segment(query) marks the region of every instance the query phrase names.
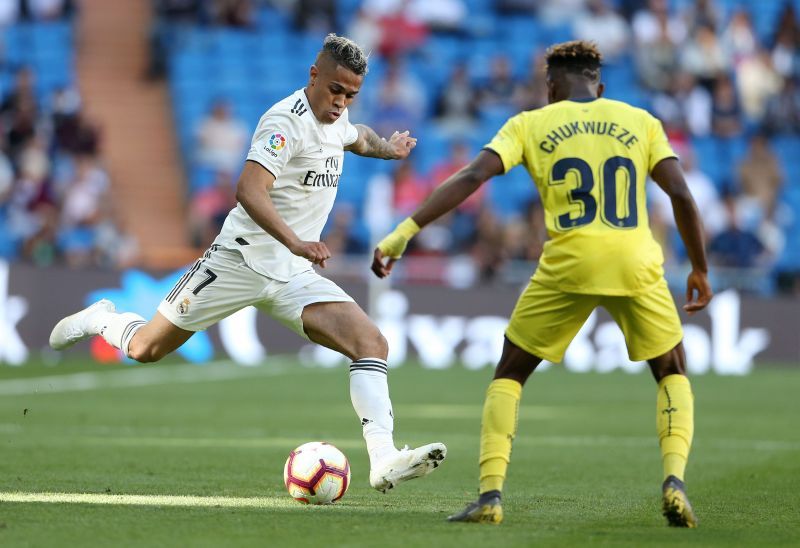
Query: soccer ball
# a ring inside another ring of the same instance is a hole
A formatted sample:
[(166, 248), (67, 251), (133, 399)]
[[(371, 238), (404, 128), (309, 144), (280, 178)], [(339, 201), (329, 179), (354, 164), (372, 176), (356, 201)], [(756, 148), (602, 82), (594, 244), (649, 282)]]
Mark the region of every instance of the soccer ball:
[(342, 498), (347, 490), (350, 482), (351, 474), (348, 460), (344, 454), (333, 445), (323, 442), (309, 442), (298, 447), (290, 453), (284, 467), (284, 482), (289, 493), (295, 500), (307, 504), (330, 504)]

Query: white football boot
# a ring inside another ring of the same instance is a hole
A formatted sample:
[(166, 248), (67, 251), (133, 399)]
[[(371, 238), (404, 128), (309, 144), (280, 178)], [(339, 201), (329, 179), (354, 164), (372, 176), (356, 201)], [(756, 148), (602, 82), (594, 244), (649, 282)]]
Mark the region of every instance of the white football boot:
[(98, 328), (92, 320), (94, 315), (100, 311), (112, 313), (116, 311), (114, 303), (106, 299), (102, 299), (76, 313), (66, 317), (59, 321), (53, 329), (49, 338), (49, 344), (55, 350), (63, 350), (86, 338), (99, 334)]
[(429, 474), (445, 459), (447, 450), (445, 445), (441, 443), (432, 443), (414, 449), (404, 448), (386, 457), (370, 470), (370, 483), (373, 488), (384, 493), (402, 482)]

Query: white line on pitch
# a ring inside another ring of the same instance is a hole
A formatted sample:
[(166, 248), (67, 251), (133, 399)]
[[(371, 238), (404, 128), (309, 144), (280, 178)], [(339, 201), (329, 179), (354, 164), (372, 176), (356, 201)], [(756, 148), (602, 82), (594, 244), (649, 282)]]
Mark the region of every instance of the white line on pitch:
[(0, 492), (0, 502), (33, 503), (54, 503), (112, 505), (147, 506), (200, 507), (271, 508), (280, 508), (298, 505), (288, 497), (241, 497), (146, 495), (107, 494), (75, 493), (36, 493), (14, 492)]
[[(0, 395), (24, 395), (38, 393), (59, 393), (111, 388), (123, 388), (169, 384), (183, 384), (247, 378), (273, 376), (287, 373), (290, 369), (286, 359), (277, 358), (268, 361), (267, 365), (252, 367), (239, 366), (228, 360), (209, 362), (203, 365), (181, 364), (154, 367), (136, 366), (123, 370), (87, 372), (0, 381)], [(294, 372), (307, 371), (323, 372), (329, 370), (321, 368), (307, 369), (296, 365), (291, 368)]]

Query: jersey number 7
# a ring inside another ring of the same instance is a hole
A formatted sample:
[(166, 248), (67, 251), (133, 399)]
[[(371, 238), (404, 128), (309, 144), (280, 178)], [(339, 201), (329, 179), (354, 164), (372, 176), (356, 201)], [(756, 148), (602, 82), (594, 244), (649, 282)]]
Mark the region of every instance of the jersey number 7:
[[(601, 169), (602, 177), (600, 182), (602, 207), (601, 216), (603, 223), (613, 228), (624, 229), (635, 228), (638, 223), (636, 188), (636, 169), (632, 159), (620, 156), (614, 156), (604, 161)], [(579, 205), (581, 211), (580, 216), (573, 218), (570, 212), (557, 216), (556, 222), (559, 229), (566, 230), (586, 225), (592, 222), (597, 214), (597, 201), (591, 193), (595, 183), (592, 169), (588, 163), (578, 157), (562, 158), (553, 165), (549, 185), (564, 185), (568, 172), (574, 171), (580, 185), (571, 190), (568, 197), (570, 204)], [(627, 193), (627, 215), (619, 216), (617, 208), (617, 174), (620, 169), (625, 170), (628, 178)]]

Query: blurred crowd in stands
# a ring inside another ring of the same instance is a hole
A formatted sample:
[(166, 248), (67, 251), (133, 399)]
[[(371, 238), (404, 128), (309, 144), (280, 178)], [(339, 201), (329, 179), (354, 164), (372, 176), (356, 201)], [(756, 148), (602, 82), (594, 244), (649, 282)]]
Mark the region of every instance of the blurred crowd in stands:
[(71, 28), (75, 7), (70, 0), (0, 0), (0, 258), (20, 259), (39, 266), (46, 266), (58, 262), (74, 266), (126, 267), (135, 261), (137, 252), (136, 242), (121, 230), (109, 196), (110, 184), (100, 151), (100, 131), (96, 123), (85, 116), (81, 98), (74, 83), (74, 48)]
[[(421, 138), (410, 160), (384, 169), (349, 159), (338, 202), (325, 236), (334, 253), (367, 253), (371, 247), (369, 217), (372, 208), (370, 186), (388, 181), (392, 188), (394, 220), (403, 218), (437, 185), (464, 165), (511, 114), (546, 105), (543, 53), (548, 43), (577, 37), (597, 42), (605, 56), (606, 95), (646, 108), (661, 119), (686, 172), (686, 178), (704, 218), (709, 255), (716, 270), (750, 269), (749, 279), (717, 281), (768, 293), (777, 288), (800, 291), (800, 162), (800, 28), (796, 1), (770, 0), (755, 3), (732, 0), (436, 0), (375, 0), (353, 1), (298, 0), (162, 3), (194, 5), (193, 24), (227, 23), (263, 31), (266, 37), (283, 23), (293, 35), (317, 40), (331, 30), (348, 35), (371, 52), (371, 72), (351, 112), (351, 120), (369, 122), (381, 135), (408, 128)], [(527, 177), (520, 168), (489, 184), (454, 213), (439, 221), (414, 240), (409, 255), (440, 257), (459, 255), (470, 257), (476, 278), (492, 280), (506, 261), (536, 261), (546, 237), (541, 206)], [(215, 173), (191, 192), (192, 232), (197, 243), (208, 243), (233, 201), (232, 184), (255, 121), (236, 116), (235, 105), (218, 97), (207, 115), (198, 119), (193, 136), (198, 153), (190, 161)], [(664, 248), (667, 266), (678, 272), (687, 260), (665, 195), (651, 184), (649, 199), (651, 227)], [(219, 16), (221, 5), (242, 17)], [(362, 189), (345, 191), (348, 181)]]

